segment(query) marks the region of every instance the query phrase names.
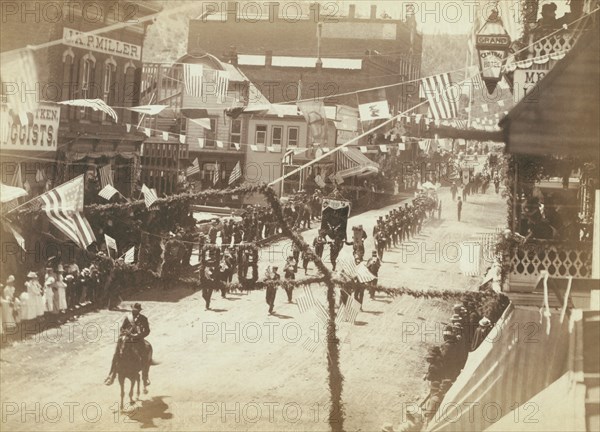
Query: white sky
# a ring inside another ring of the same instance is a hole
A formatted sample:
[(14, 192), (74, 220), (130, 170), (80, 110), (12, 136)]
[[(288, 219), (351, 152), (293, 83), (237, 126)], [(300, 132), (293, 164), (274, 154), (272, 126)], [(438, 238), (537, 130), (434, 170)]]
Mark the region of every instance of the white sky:
[[(370, 16), (370, 5), (377, 5), (377, 16), (381, 16), (384, 11), (393, 18), (397, 19), (405, 17), (407, 2), (416, 6), (416, 17), (419, 30), (424, 33), (434, 34), (439, 33), (461, 34), (470, 32), (473, 22), (473, 12), (477, 4), (487, 7), (494, 0), (377, 0), (373, 1), (357, 0), (338, 0), (333, 3), (337, 3), (345, 15), (350, 4), (356, 4), (356, 15), (366, 17)], [(565, 12), (569, 12), (568, 0), (540, 0), (539, 13), (543, 4), (554, 2), (557, 6), (557, 18), (561, 17)], [(513, 0), (498, 0), (512, 4), (516, 2)], [(322, 0), (322, 4), (332, 3), (326, 0)]]

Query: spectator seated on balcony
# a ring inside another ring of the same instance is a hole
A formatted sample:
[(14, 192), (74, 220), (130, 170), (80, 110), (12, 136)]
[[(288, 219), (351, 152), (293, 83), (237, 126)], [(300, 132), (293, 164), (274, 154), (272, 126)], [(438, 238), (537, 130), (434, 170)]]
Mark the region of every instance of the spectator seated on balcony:
[(528, 230), (527, 237), (544, 240), (554, 239), (558, 232), (548, 221), (547, 219), (543, 217), (539, 208), (525, 208), (525, 215), (527, 219)]

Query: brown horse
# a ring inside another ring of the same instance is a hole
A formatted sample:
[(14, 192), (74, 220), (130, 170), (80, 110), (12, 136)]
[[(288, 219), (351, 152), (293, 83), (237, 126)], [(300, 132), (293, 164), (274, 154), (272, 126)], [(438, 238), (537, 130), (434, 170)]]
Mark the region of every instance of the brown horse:
[[(120, 342), (118, 353), (117, 366), (117, 373), (120, 386), (120, 406), (122, 411), (124, 407), (123, 401), (124, 397), (124, 389), (125, 379), (129, 379), (131, 384), (129, 394), (131, 405), (135, 404), (133, 397), (134, 386), (137, 382), (137, 398), (139, 401), (140, 391), (140, 374), (143, 368), (143, 363), (142, 359), (134, 347), (134, 344), (128, 341), (126, 336), (122, 336)], [(144, 341), (147, 351), (148, 358), (146, 364), (146, 368), (149, 369), (152, 359), (152, 346), (146, 341)], [(144, 393), (149, 393), (146, 386), (144, 383)], [(146, 374), (149, 372), (146, 369)]]

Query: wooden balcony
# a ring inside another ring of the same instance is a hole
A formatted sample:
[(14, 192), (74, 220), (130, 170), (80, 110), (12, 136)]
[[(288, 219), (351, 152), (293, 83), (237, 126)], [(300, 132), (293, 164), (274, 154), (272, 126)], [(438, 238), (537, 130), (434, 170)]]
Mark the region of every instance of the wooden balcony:
[(517, 247), (510, 252), (510, 269), (508, 275), (508, 282), (505, 286), (505, 292), (533, 292), (538, 281), (543, 271), (547, 271), (550, 277), (557, 278), (565, 278), (569, 277), (587, 279), (592, 278), (592, 242), (580, 242), (572, 243), (537, 240)]

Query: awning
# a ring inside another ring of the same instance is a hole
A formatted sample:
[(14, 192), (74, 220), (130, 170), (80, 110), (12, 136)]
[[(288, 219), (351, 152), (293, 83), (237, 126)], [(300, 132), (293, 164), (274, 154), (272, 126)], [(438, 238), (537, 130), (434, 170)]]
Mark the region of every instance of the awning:
[(28, 192), (24, 189), (12, 186), (6, 185), (0, 182), (0, 203), (6, 203), (14, 200), (28, 195)]
[(379, 173), (379, 165), (361, 153), (357, 148), (347, 147), (347, 151), (337, 151), (336, 170), (336, 174), (344, 178), (355, 176), (360, 177)]
[(548, 335), (546, 319), (540, 324), (539, 308), (512, 307), (512, 303), (479, 347), (474, 351), (469, 353), (468, 359), (460, 375), (444, 397), (442, 407), (427, 428), (428, 431), (484, 431), (516, 407), (522, 407), (520, 413), (524, 416), (528, 414), (523, 405), (562, 376), (568, 368), (569, 338), (569, 318), (560, 323), (560, 311), (552, 311)]

